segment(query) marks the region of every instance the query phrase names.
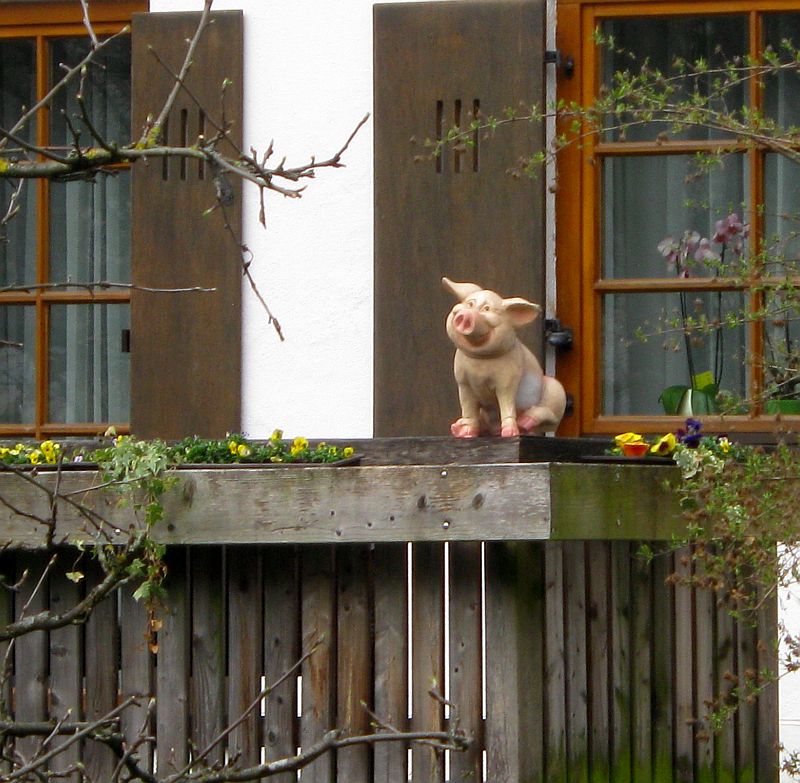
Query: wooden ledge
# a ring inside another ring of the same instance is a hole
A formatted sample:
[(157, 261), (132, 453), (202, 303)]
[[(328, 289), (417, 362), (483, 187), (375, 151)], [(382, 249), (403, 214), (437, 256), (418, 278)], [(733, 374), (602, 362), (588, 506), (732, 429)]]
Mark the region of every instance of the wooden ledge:
[[(184, 470), (177, 472), (179, 482), (165, 497), (165, 519), (154, 528), (155, 538), (167, 544), (211, 544), (393, 542), (418, 541), (618, 539), (667, 540), (683, 529), (676, 498), (664, 483), (679, 476), (675, 467), (658, 465), (533, 463), (526, 464), (410, 465), (350, 467), (291, 467), (266, 469)], [(15, 474), (0, 474), (0, 543), (16, 547), (41, 547), (46, 535), (41, 524), (12, 510), (48, 517), (48, 495)], [(60, 491), (75, 493), (72, 498), (90, 505), (119, 531), (120, 541), (134, 520), (131, 508), (116, 508), (114, 495), (90, 489), (99, 482), (95, 471), (73, 471), (61, 475)], [(57, 541), (88, 539), (86, 522), (72, 505), (59, 503)], [(47, 487), (55, 487), (56, 475), (43, 473), (38, 476)]]

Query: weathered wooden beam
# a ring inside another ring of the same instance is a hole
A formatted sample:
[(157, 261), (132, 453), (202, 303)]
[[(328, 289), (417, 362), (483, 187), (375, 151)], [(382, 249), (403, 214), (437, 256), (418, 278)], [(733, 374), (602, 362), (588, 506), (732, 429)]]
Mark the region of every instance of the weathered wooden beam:
[[(178, 483), (164, 498), (165, 518), (154, 530), (156, 539), (168, 544), (259, 543), (310, 543), (495, 540), (668, 539), (682, 528), (676, 497), (664, 486), (666, 479), (678, 477), (675, 469), (666, 466), (538, 463), (534, 464), (447, 465), (343, 467), (215, 468), (177, 471)], [(46, 526), (19, 511), (47, 519), (50, 501), (46, 492), (14, 474), (0, 474), (0, 542), (19, 547), (40, 547), (45, 542)], [(120, 542), (135, 519), (132, 508), (119, 508), (113, 494), (91, 489), (99, 484), (96, 472), (72, 470), (61, 475), (60, 490), (75, 501), (87, 503), (106, 520)], [(86, 539), (91, 526), (75, 507), (61, 501), (58, 508), (57, 540)], [(38, 478), (45, 487), (55, 487), (56, 475), (43, 473)]]

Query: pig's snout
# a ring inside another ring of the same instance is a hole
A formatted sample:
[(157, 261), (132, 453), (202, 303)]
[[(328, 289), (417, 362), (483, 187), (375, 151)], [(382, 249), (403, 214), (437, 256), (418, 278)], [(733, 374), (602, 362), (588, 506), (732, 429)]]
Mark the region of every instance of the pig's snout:
[(474, 312), (469, 310), (462, 310), (454, 316), (454, 328), (460, 333), (469, 336), (475, 329), (475, 321), (476, 321)]

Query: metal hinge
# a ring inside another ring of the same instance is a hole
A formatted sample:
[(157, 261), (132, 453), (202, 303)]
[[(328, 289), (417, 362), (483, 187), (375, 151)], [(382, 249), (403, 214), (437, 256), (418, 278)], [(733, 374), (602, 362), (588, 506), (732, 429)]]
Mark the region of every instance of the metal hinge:
[(544, 320), (545, 337), (548, 344), (561, 349), (567, 349), (572, 347), (574, 338), (572, 329), (561, 324), (560, 320), (556, 318)]
[(544, 64), (552, 64), (561, 69), (565, 78), (571, 79), (574, 74), (574, 70), (575, 66), (574, 59), (571, 55), (562, 55), (561, 50), (546, 50), (544, 54)]

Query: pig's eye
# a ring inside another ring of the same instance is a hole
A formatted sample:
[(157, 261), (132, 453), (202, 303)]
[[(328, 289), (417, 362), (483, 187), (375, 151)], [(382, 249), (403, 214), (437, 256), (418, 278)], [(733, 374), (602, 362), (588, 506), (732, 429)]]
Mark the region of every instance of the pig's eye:
[(490, 307), (488, 304), (484, 304), (480, 309), (481, 312), (489, 312), (491, 308)]
[(465, 303), (466, 307), (470, 308), (474, 308), (475, 306), (475, 302), (472, 300), (467, 300)]

